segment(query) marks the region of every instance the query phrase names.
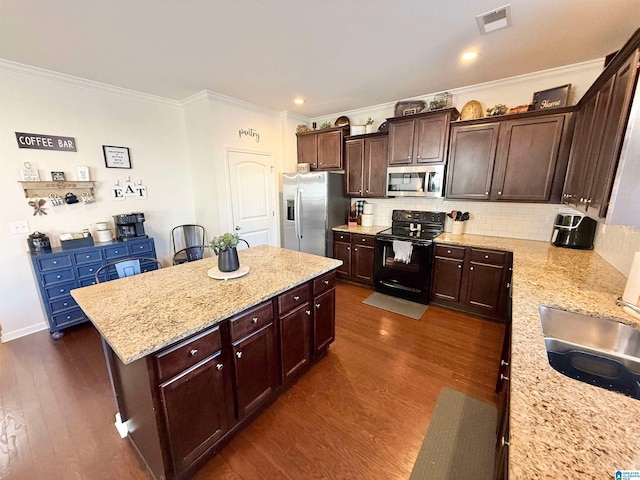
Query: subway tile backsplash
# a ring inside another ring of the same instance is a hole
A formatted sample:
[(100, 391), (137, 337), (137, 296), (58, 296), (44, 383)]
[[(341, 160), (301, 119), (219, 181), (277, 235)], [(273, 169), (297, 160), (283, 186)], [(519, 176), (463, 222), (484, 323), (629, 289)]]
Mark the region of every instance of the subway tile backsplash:
[[(404, 197), (398, 197), (391, 199), (368, 199), (367, 202), (374, 204), (374, 225), (385, 226), (391, 224), (391, 216), (394, 209), (438, 211), (449, 212), (453, 210), (468, 211), (471, 219), (465, 223), (465, 233), (481, 235), (527, 239), (531, 240), (550, 241), (555, 216), (560, 211), (572, 211), (565, 206), (554, 204), (530, 204), (487, 202), (470, 202)], [(594, 243), (596, 252), (624, 275), (628, 276), (635, 251), (640, 251), (640, 228), (610, 225), (598, 223)], [(445, 230), (450, 231), (452, 222), (448, 217)]]

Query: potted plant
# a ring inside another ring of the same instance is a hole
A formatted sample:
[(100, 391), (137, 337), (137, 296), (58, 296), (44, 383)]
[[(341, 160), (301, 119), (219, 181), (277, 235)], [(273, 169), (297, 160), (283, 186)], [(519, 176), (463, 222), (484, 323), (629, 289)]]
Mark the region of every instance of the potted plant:
[(239, 262), (236, 248), (240, 240), (238, 233), (225, 233), (213, 238), (210, 243), (210, 247), (218, 257), (218, 269), (222, 272), (231, 272), (237, 270), (239, 267)]
[(370, 117), (369, 116), (365, 124), (365, 133), (373, 133), (374, 131), (373, 124), (374, 122), (372, 118)]

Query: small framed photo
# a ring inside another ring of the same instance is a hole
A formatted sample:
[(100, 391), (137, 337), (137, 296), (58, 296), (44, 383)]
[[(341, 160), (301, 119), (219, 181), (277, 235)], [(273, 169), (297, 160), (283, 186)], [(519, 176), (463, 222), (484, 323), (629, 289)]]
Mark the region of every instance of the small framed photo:
[(416, 114), (417, 112), (417, 108), (409, 108), (403, 110), (403, 116), (412, 115)]
[(105, 160), (105, 164), (107, 168), (116, 168), (131, 169), (131, 163), (129, 151), (129, 148), (125, 147), (103, 145), (103, 151)]
[(532, 105), (534, 110), (546, 110), (548, 109), (565, 107), (567, 103), (571, 84), (565, 85), (542, 91), (536, 92), (534, 93)]
[(61, 171), (52, 171), (51, 173), (51, 177), (53, 181), (65, 181), (65, 173)]

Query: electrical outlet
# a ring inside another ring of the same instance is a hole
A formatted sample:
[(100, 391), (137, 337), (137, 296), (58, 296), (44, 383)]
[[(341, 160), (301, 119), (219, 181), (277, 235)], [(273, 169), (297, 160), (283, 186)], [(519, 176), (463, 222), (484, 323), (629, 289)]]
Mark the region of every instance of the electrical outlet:
[(29, 233), (29, 225), (27, 221), (15, 221), (9, 223), (10, 232), (13, 234), (22, 234)]

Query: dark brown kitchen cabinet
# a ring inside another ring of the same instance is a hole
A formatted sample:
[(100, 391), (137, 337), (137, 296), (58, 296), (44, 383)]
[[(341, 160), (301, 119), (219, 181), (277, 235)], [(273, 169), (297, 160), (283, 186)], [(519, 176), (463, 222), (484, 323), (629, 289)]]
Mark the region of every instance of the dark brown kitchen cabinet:
[(536, 112), (453, 123), (452, 128), (446, 192), (446, 198), (522, 202), (559, 202), (567, 164), (573, 126), (571, 108), (560, 112)]
[(313, 338), (314, 354), (316, 355), (327, 348), (335, 339), (335, 287), (314, 297), (313, 331)]
[(509, 322), (506, 326), (496, 386), (498, 417), (496, 436), (494, 480), (508, 480), (509, 458), (509, 427), (510, 405), (510, 381), (511, 371), (510, 367), (511, 359), (511, 323)]
[(216, 353), (159, 386), (159, 392), (162, 405), (162, 412), (175, 473), (180, 473), (217, 442), (228, 431), (229, 423), (227, 407), (230, 401), (230, 393), (225, 390), (224, 370), (227, 366), (222, 360), (220, 351)]
[(445, 163), (447, 155), (450, 122), (458, 118), (459, 112), (454, 108), (416, 114), (405, 117), (396, 117), (388, 118), (389, 131), (388, 165), (406, 165), (428, 163)]
[(297, 133), (297, 141), (298, 163), (309, 163), (312, 170), (323, 170), (342, 169), (343, 163), (344, 137), (349, 127), (335, 127), (321, 130), (301, 133)]
[(343, 267), (348, 264), (348, 268), (341, 268), (337, 269), (337, 273), (340, 278), (350, 281), (371, 286), (373, 282), (374, 240), (375, 236), (371, 235), (339, 232), (333, 232), (334, 258), (343, 260)]
[(448, 245), (436, 245), (434, 251), (433, 274), (431, 296), (432, 303), (501, 321), (505, 321), (511, 274), (512, 256), (511, 252), (490, 250), (478, 248)]
[(356, 197), (384, 197), (386, 190), (386, 173), (388, 144), (387, 131), (366, 135), (347, 137), (345, 151), (346, 195)]
[(281, 376), (282, 383), (286, 383), (307, 366), (311, 359), (311, 350), (313, 311), (311, 303), (311, 287), (308, 283), (284, 293), (278, 297), (278, 306), (280, 330)]
[(242, 418), (256, 409), (272, 394), (277, 385), (277, 359), (275, 341), (275, 332), (272, 301), (268, 301), (235, 318), (230, 321), (230, 327), (232, 346), (232, 354), (235, 376), (234, 380), (236, 399), (236, 410), (238, 418)]
[(640, 54), (637, 48), (626, 47), (621, 58), (616, 57), (585, 95), (579, 103), (579, 121), (576, 126), (569, 170), (562, 200), (595, 217), (606, 218), (614, 181), (637, 82)]

